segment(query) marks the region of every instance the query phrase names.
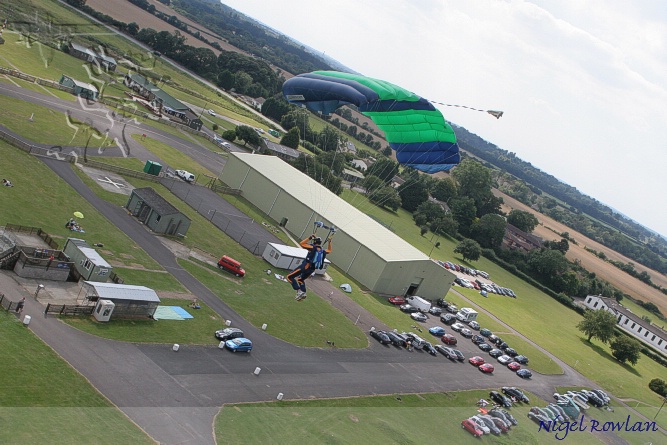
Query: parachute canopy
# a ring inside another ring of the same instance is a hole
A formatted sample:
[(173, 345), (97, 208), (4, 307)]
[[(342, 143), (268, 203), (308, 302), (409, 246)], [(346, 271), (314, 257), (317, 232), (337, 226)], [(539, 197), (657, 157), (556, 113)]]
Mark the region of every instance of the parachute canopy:
[(371, 118), (376, 125), (383, 131), (389, 144), (396, 152), (396, 156), (399, 163), (427, 173), (449, 170), (460, 162), (459, 150), (454, 132), (441, 113), (427, 100), (409, 91), (388, 82), (359, 75), (332, 71), (316, 71), (311, 73), (301, 74), (286, 81), (283, 86), (283, 94), (289, 102), (328, 115), (343, 105), (354, 104), (361, 113)]

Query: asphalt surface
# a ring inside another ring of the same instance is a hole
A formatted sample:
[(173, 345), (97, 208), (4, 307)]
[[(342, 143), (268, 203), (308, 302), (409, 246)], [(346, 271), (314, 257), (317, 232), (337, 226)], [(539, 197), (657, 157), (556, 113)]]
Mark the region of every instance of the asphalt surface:
[[(75, 330), (53, 318), (43, 316), (43, 307), (35, 301), (27, 301), (25, 312), (34, 318), (29, 327), (154, 439), (165, 444), (214, 444), (212, 424), (220, 406), (226, 403), (274, 400), (279, 392), (287, 399), (323, 398), (418, 392), (439, 392), (518, 385), (549, 400), (556, 386), (596, 386), (564, 364), (564, 374), (559, 376), (534, 376), (533, 380), (523, 381), (505, 367), (497, 366), (494, 375), (484, 375), (467, 363), (453, 363), (441, 356), (433, 357), (421, 351), (410, 352), (390, 346), (383, 346), (372, 340), (368, 349), (350, 350), (334, 348), (300, 348), (276, 339), (246, 322), (219, 298), (178, 265), (172, 252), (155, 240), (155, 236), (122, 209), (99, 198), (75, 174), (70, 164), (51, 158), (42, 158), (43, 162), (62, 178), (112, 223), (123, 231), (163, 267), (171, 273), (191, 292), (220, 315), (245, 331), (256, 345), (251, 354), (235, 354), (213, 347), (182, 345), (176, 353), (170, 345), (129, 344), (102, 339)], [(225, 201), (199, 187), (183, 184), (206, 199), (207, 204), (219, 208)], [(466, 340), (460, 339), (459, 347), (467, 357), (474, 355), (488, 356)], [(103, 111), (86, 111), (101, 119), (106, 119)], [(66, 106), (55, 99), (47, 98), (53, 107)], [(30, 100), (45, 101), (27, 91)], [(6, 85), (0, 84), (0, 94), (6, 94)], [(187, 149), (197, 151), (197, 144), (191, 144)], [(188, 144), (181, 140), (177, 148)], [(261, 370), (257, 376), (253, 373), (257, 367)], [(257, 225), (261, 235), (263, 226)], [(296, 304), (290, 300), (284, 304)], [(281, 320), (266, 320), (277, 323)]]

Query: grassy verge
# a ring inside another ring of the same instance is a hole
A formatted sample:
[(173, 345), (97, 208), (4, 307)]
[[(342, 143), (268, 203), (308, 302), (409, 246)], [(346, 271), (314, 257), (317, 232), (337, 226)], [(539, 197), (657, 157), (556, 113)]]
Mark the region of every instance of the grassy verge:
[(216, 177), (214, 173), (200, 165), (185, 154), (175, 149), (168, 145), (149, 137), (144, 138), (140, 135), (134, 133), (131, 137), (144, 146), (149, 150), (174, 169), (186, 170), (194, 174), (198, 177), (203, 174)]
[(113, 444), (121, 443), (148, 444), (154, 443), (143, 432), (102, 396), (79, 374), (21, 324), (13, 315), (0, 310), (0, 348), (2, 355), (0, 362), (0, 375), (4, 376), (0, 389), (0, 416), (5, 427), (0, 428), (0, 443), (10, 444), (33, 444), (37, 443), (66, 444), (80, 443)]
[(140, 285), (148, 287), (158, 292), (163, 291), (185, 293), (188, 291), (173, 277), (174, 276), (166, 272), (147, 271), (134, 269), (120, 268), (116, 267), (113, 271), (123, 278), (125, 285)]
[(288, 283), (276, 280), (273, 276), (256, 273), (246, 275), (242, 280), (211, 266), (192, 261), (178, 260), (180, 264), (241, 316), (257, 327), (268, 324), (267, 332), (276, 337), (300, 346), (313, 347), (325, 347), (327, 340), (334, 339), (336, 346), (343, 348), (363, 348), (368, 346), (367, 336), (348, 319), (324, 300), (319, 298), (310, 298), (304, 304), (295, 302), (293, 296), (294, 292)]

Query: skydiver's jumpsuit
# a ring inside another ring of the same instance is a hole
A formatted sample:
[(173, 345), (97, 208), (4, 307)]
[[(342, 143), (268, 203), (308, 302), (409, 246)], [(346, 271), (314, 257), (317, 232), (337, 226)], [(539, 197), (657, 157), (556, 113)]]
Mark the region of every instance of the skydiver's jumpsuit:
[(308, 237), (300, 242), (301, 247), (309, 250), (307, 255), (302, 264), (292, 271), (287, 277), (294, 290), (301, 290), (302, 292), (306, 292), (305, 280), (317, 269), (322, 269), (327, 254), (331, 252), (332, 248), (332, 240), (329, 238), (327, 249), (325, 250), (319, 245), (309, 243), (312, 237)]

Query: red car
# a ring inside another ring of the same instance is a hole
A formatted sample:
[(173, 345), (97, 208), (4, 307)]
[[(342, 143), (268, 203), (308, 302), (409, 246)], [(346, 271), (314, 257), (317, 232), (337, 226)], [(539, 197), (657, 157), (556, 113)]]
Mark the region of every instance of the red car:
[(472, 420), (468, 419), (461, 421), (461, 427), (465, 430), (472, 434), (473, 436), (478, 437), (482, 436), (484, 434), (482, 430), (478, 428), (476, 424)]
[(484, 364), (485, 362), (485, 361), (482, 357), (478, 356), (474, 356), (469, 359), (469, 363), (475, 366), (479, 367), (479, 366)]
[(451, 334), (446, 334), (441, 337), (442, 342), (449, 345), (456, 345), (457, 343), (457, 339)]
[(406, 303), (405, 299), (403, 297), (399, 296), (395, 296), (388, 299), (388, 301), (392, 304), (397, 305), (401, 305)]
[(489, 363), (486, 363), (479, 366), (479, 370), (485, 373), (493, 373), (494, 371), (494, 367), (493, 365)]
[(515, 362), (512, 362), (507, 365), (507, 367), (511, 370), (517, 372), (520, 368), (521, 370), (521, 365), (519, 363)]

